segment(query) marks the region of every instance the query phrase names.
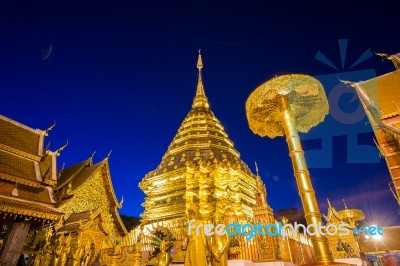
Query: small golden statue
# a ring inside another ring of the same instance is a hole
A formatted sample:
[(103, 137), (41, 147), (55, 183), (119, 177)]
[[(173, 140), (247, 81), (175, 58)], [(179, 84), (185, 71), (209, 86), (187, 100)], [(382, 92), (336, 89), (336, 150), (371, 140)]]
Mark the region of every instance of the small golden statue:
[[(208, 246), (211, 252), (211, 265), (214, 266), (227, 266), (228, 264), (228, 258), (229, 242), (229, 237), (224, 231), (224, 235), (220, 235), (215, 232), (214, 233), (214, 234), (208, 238)], [(216, 225), (223, 223), (222, 215), (221, 214), (217, 212), (214, 217), (214, 226), (218, 226)]]
[(171, 256), (169, 252), (167, 250), (170, 245), (170, 244), (167, 238), (166, 238), (162, 240), (160, 246), (160, 251), (157, 256), (156, 258), (156, 262), (155, 266), (168, 266), (171, 262)]
[(84, 252), (84, 256), (83, 256), (81, 265), (84, 266), (92, 265), (91, 264), (94, 258), (95, 252), (95, 244), (90, 241), (88, 241), (85, 247)]
[(40, 265), (50, 265), (53, 260), (53, 250), (50, 244), (51, 243), (46, 242), (45, 246), (43, 248), (43, 256), (42, 256), (40, 261)]
[(54, 229), (52, 226), (48, 227), (45, 234), (45, 238), (43, 244), (43, 245), (36, 253), (35, 259), (33, 264), (34, 266), (45, 265), (50, 265), (53, 261), (54, 263), (54, 249), (51, 241), (54, 234)]
[(68, 235), (65, 239), (65, 244), (63, 245), (59, 256), (58, 263), (57, 265), (62, 266), (66, 265), (68, 259), (70, 258), (71, 254), (70, 255), (71, 249), (71, 243), (72, 239), (71, 235)]
[(205, 235), (203, 230), (199, 230), (197, 235), (196, 232), (197, 225), (202, 224), (202, 220), (198, 220), (198, 213), (195, 207), (192, 206), (188, 212), (189, 220), (196, 220), (192, 224), (192, 230), (189, 234), (189, 238), (184, 243), (183, 249), (186, 249), (185, 259), (184, 266), (208, 266), (207, 257), (207, 243)]
[(41, 248), (37, 251), (33, 265), (35, 266), (46, 265), (51, 265), (51, 263), (53, 260), (53, 250), (51, 246), (50, 242), (45, 242), (43, 247)]
[(142, 252), (142, 242), (144, 238), (144, 227), (142, 224), (140, 227), (140, 232), (137, 238), (135, 246), (135, 251), (133, 251), (137, 254), (140, 254), (141, 256)]
[(62, 250), (64, 246), (64, 242), (65, 238), (64, 239), (64, 234), (61, 234), (57, 240), (56, 242), (55, 249), (54, 254), (55, 252), (54, 261), (54, 265), (57, 266), (61, 255)]
[(80, 239), (77, 240), (77, 245), (73, 253), (73, 266), (80, 266), (82, 263), (83, 256), (85, 255), (85, 248), (82, 244)]

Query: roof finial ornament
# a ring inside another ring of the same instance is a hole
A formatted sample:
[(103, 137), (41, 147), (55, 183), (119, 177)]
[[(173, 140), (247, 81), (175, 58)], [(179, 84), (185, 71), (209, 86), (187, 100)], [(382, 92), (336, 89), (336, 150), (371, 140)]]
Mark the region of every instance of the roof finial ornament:
[(329, 199), (330, 198), (327, 198), (328, 208), (332, 208), (331, 203)]
[(96, 154), (96, 150), (95, 150), (90, 157), (90, 159), (93, 159), (95, 154)]
[(256, 161), (255, 161), (256, 175), (259, 176), (259, 171), (258, 166)]
[(348, 209), (347, 205), (345, 201), (345, 199), (341, 199), (343, 200), (344, 208), (347, 209)]
[(56, 155), (59, 156), (62, 150), (66, 149), (64, 148), (68, 146), (68, 138), (66, 142), (66, 143), (56, 151)]
[(50, 131), (55, 127), (56, 123), (56, 122), (54, 119), (54, 123), (45, 130), (45, 136), (48, 136), (49, 131)]
[(46, 146), (45, 150), (45, 154), (49, 149), (51, 144), (51, 142), (50, 140)]
[(120, 209), (123, 207), (124, 199), (123, 195), (121, 201), (117, 204), (117, 208)]
[(355, 82), (344, 80), (342, 80), (338, 78), (338, 80), (342, 83), (347, 86), (355, 87)]
[(112, 151), (111, 149), (106, 158), (108, 159), (110, 156), (112, 152)]
[(202, 75), (201, 70), (202, 72), (203, 64), (201, 54), (201, 50), (199, 49), (197, 64), (198, 72), (198, 80), (197, 84), (196, 93), (195, 97), (193, 101), (193, 107), (209, 107), (208, 101), (206, 95), (205, 97), (204, 87), (202, 79)]
[(392, 62), (397, 70), (398, 69), (400, 68), (400, 61), (399, 54), (392, 55), (384, 53), (379, 53), (373, 52), (377, 55), (382, 57), (382, 62), (385, 59), (392, 61)]
[(392, 56), (388, 54), (384, 53), (379, 53), (374, 51), (375, 55), (383, 57), (382, 58), (382, 62), (384, 59), (391, 60), (393, 59), (391, 58)]
[(65, 161), (62, 165), (61, 169), (59, 170), (58, 177), (59, 179), (61, 176), (61, 175), (65, 168)]

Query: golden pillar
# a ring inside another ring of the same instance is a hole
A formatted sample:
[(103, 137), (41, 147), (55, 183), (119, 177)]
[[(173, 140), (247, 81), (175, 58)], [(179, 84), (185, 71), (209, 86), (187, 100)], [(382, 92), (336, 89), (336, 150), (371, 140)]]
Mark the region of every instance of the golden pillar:
[[(322, 84), (318, 80), (306, 75), (293, 74), (275, 77), (258, 87), (249, 97), (246, 102), (246, 113), (250, 128), (253, 132), (262, 136), (268, 136), (272, 138), (285, 135), (288, 145), (299, 193), (302, 203), (308, 225), (313, 224), (317, 225), (322, 224), (321, 216), (309, 174), (298, 134), (298, 131), (307, 132), (312, 127), (323, 121), (328, 112), (328, 104)], [(333, 263), (333, 259), (329, 249), (328, 242), (326, 237), (317, 232), (316, 234), (310, 237), (316, 254), (316, 262), (319, 264), (329, 264)]]

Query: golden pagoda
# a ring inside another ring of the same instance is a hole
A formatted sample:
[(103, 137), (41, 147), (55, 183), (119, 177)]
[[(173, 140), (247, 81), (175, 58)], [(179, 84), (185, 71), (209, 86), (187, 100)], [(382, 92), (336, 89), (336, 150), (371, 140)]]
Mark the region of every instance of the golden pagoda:
[[(169, 146), (158, 167), (143, 178), (139, 185), (146, 195), (145, 202), (141, 205), (146, 208), (141, 215), (143, 224), (153, 233), (159, 224), (167, 228), (175, 238), (176, 255), (174, 257), (174, 262), (182, 262), (185, 257), (185, 252), (181, 247), (188, 235), (187, 230), (188, 213), (189, 209), (196, 209), (200, 219), (210, 223), (217, 212), (226, 219), (229, 215), (230, 221), (251, 221), (253, 217), (253, 208), (256, 204), (257, 178), (240, 158), (239, 152), (234, 148), (234, 144), (229, 138), (223, 127), (210, 108), (204, 89), (202, 73), (203, 64), (201, 55), (199, 51), (197, 63), (198, 73), (196, 92), (191, 109), (179, 128), (178, 132)], [(153, 248), (149, 245), (145, 245), (144, 250)]]
[(141, 216), (144, 224), (156, 222), (163, 222), (163, 224), (185, 222), (186, 214), (190, 207), (195, 205), (198, 209), (202, 219), (210, 221), (215, 212), (223, 213), (229, 209), (240, 219), (249, 220), (253, 218), (253, 208), (256, 203), (255, 191), (256, 187), (256, 177), (245, 163), (240, 159), (240, 155), (229, 138), (223, 127), (210, 108), (208, 100), (205, 94), (202, 76), (203, 65), (200, 52), (197, 60), (198, 78), (196, 93), (191, 109), (182, 123), (161, 162), (157, 168), (145, 176), (139, 185), (146, 195), (145, 202), (141, 205), (146, 208)]

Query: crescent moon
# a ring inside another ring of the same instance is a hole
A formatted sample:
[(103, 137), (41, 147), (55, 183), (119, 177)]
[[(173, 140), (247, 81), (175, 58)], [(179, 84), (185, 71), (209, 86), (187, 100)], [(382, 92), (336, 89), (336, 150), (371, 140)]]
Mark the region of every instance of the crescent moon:
[(53, 47), (51, 43), (49, 47), (48, 47), (47, 51), (42, 58), (42, 60), (46, 60), (51, 56), (53, 49)]

